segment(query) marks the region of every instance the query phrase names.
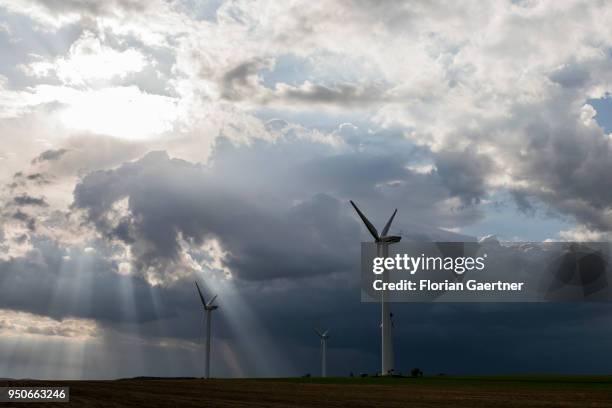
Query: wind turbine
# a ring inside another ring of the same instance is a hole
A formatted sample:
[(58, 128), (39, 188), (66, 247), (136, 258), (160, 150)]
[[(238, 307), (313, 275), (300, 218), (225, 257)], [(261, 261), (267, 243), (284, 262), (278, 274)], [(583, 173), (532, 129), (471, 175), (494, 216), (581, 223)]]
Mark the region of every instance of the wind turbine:
[(212, 311), (218, 308), (218, 306), (213, 304), (218, 295), (216, 295), (207, 303), (196, 281), (195, 283), (196, 287), (203, 306), (206, 314), (206, 353), (205, 378), (208, 379), (210, 378), (210, 361), (211, 339), (211, 325)]
[[(381, 294), (381, 335), (382, 339), (381, 344), (381, 375), (392, 375), (394, 371), (394, 358), (392, 334), (393, 325), (391, 312), (387, 294), (385, 290)], [(402, 237), (387, 235), (393, 220), (397, 212), (396, 208), (392, 215), (384, 227), (380, 235), (374, 226), (360, 210), (352, 200), (350, 202), (374, 239), (377, 246), (377, 256), (386, 258), (388, 255), (388, 249), (389, 245), (400, 241)], [(388, 282), (390, 278), (386, 269), (382, 275), (383, 282)]]
[(330, 337), (328, 333), (330, 331), (328, 330), (324, 330), (326, 331), (322, 332), (318, 329), (315, 328), (315, 331), (319, 336), (321, 340), (321, 377), (325, 378), (326, 376), (326, 349), (327, 341)]
[(329, 334), (327, 334), (330, 330), (325, 330), (322, 334), (319, 329), (315, 329), (315, 330), (321, 339), (321, 377), (327, 377), (327, 341), (329, 338)]

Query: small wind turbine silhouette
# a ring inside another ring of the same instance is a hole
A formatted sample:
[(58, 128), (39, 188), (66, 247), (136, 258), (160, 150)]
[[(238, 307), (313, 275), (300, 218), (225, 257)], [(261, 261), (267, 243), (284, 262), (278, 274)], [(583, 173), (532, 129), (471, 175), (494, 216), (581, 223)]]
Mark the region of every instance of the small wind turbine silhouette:
[(203, 306), (205, 311), (206, 317), (206, 350), (205, 373), (205, 378), (208, 379), (210, 378), (210, 362), (211, 340), (211, 325), (212, 311), (218, 308), (218, 306), (212, 304), (218, 296), (216, 295), (207, 303), (196, 281), (195, 283), (196, 287)]
[(328, 333), (329, 331), (330, 330), (326, 330), (322, 332), (318, 329), (315, 328), (315, 331), (319, 336), (321, 340), (321, 377), (326, 377), (326, 349), (327, 341), (330, 337)]

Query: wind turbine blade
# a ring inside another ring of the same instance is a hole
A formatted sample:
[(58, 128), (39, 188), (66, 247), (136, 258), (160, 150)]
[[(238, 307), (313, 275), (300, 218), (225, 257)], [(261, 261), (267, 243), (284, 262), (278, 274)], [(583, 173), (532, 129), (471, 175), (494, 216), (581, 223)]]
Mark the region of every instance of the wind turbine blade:
[(315, 328), (314, 329), (314, 330), (321, 338), (323, 335), (319, 329)]
[(352, 200), (350, 200), (351, 205), (352, 205), (358, 214), (361, 219), (364, 223), (371, 234), (374, 238), (374, 239), (378, 241), (380, 237), (379, 236), (378, 232), (374, 226), (366, 217), (360, 210)]
[(212, 299), (207, 303), (207, 306), (211, 306), (216, 298), (217, 298), (218, 295), (214, 295)]
[(329, 330), (325, 330), (322, 335), (323, 336), (328, 336), (328, 334)]
[(385, 236), (387, 235), (393, 220), (397, 212), (397, 209), (395, 209), (395, 210), (385, 226), (381, 234), (381, 236)]
[(203, 305), (204, 306), (206, 306), (206, 303), (201, 291), (199, 287), (196, 281), (195, 283), (196, 287), (200, 298)]

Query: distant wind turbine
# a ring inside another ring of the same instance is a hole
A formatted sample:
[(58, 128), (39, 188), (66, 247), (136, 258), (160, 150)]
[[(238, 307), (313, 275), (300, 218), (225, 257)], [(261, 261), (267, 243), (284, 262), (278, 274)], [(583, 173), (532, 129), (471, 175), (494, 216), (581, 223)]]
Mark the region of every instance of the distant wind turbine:
[(218, 296), (216, 295), (207, 303), (196, 281), (195, 283), (196, 287), (203, 306), (206, 314), (206, 350), (205, 373), (205, 378), (208, 379), (210, 378), (210, 362), (211, 340), (211, 325), (212, 311), (218, 308), (218, 306), (212, 304)]
[[(381, 335), (382, 339), (381, 344), (381, 375), (392, 375), (394, 371), (394, 358), (392, 334), (393, 325), (391, 312), (386, 291), (383, 291), (381, 295)], [(370, 222), (353, 201), (350, 202), (374, 239), (377, 246), (378, 257), (388, 257), (388, 246), (401, 240), (401, 236), (391, 236), (387, 235), (393, 220), (398, 210), (396, 209), (384, 227), (380, 235), (374, 225)], [(386, 269), (382, 275), (383, 282), (388, 282), (390, 278)]]
[(319, 336), (321, 340), (321, 377), (325, 378), (326, 376), (326, 351), (327, 341), (330, 337), (328, 333), (329, 331), (330, 330), (326, 330), (322, 332), (318, 329), (315, 328), (315, 331)]

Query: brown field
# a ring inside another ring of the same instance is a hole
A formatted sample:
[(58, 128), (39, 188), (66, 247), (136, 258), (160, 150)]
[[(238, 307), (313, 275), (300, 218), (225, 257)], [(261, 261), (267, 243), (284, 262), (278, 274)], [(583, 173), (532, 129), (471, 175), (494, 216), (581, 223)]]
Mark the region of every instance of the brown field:
[(442, 377), (394, 379), (322, 379), (210, 380), (127, 380), (105, 381), (0, 381), (0, 386), (70, 386), (70, 403), (55, 403), (33, 404), (19, 403), (2, 405), (19, 407), (28, 406), (139, 407), (460, 407), (612, 407), (612, 377)]

